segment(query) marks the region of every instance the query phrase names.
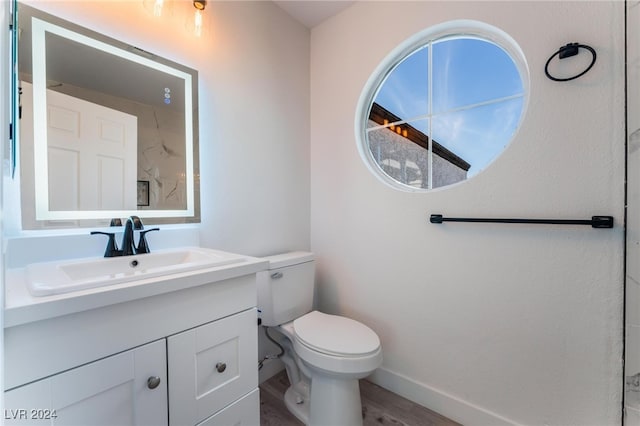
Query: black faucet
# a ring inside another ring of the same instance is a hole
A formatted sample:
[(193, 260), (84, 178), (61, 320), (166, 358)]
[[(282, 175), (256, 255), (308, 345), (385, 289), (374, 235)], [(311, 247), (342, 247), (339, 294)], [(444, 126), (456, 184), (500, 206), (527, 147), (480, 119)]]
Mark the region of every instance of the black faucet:
[(93, 231), (89, 234), (94, 235), (99, 234), (108, 236), (108, 241), (106, 249), (103, 257), (114, 257), (119, 256), (122, 254), (120, 250), (118, 250), (117, 245), (115, 241), (115, 233), (110, 233), (97, 231)]
[(126, 221), (123, 235), (122, 240), (121, 248), (122, 254), (120, 255), (126, 256), (136, 254), (136, 247), (134, 241), (134, 230), (140, 230), (144, 229), (142, 222), (138, 216), (130, 216)]
[[(146, 233), (159, 230), (159, 228), (154, 228), (141, 232), (137, 248), (134, 241), (134, 230), (140, 230), (145, 229), (141, 220), (138, 216), (130, 216), (125, 222), (125, 227), (121, 245), (122, 249), (118, 249), (115, 239), (115, 233), (111, 233), (96, 231), (92, 231), (91, 235), (99, 234), (108, 236), (109, 237), (104, 257), (127, 256), (137, 254), (149, 253), (150, 251), (148, 243), (146, 239)], [(111, 220), (111, 226), (121, 226), (121, 220)]]
[(149, 245), (146, 239), (146, 234), (149, 232), (155, 231), (159, 231), (159, 228), (153, 228), (143, 231), (141, 231), (140, 234), (139, 238), (138, 245), (136, 248), (136, 253), (139, 254), (150, 253), (150, 250)]

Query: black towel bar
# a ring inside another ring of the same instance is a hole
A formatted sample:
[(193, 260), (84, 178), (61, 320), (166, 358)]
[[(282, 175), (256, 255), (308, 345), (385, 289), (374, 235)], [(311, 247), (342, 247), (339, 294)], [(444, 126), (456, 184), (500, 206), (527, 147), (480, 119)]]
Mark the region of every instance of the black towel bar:
[(432, 214), (430, 217), (430, 222), (438, 224), (445, 222), (465, 222), (488, 223), (515, 223), (538, 224), (580, 225), (590, 225), (594, 228), (613, 228), (613, 216), (594, 216), (589, 220), (555, 219), (518, 219), (496, 218), (462, 218), (444, 217), (439, 214)]

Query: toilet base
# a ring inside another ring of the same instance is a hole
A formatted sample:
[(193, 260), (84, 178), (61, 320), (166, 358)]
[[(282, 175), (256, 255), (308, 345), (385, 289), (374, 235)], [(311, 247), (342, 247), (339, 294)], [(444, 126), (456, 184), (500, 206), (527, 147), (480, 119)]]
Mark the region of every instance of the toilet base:
[[(284, 353), (280, 359), (284, 362), (289, 380), (291, 385), (285, 393), (285, 405), (292, 414), (308, 426), (362, 426), (363, 422), (359, 383), (359, 379), (366, 377), (372, 371), (358, 371), (350, 373), (342, 372), (338, 373), (322, 370), (302, 360), (294, 350), (287, 330), (281, 326), (277, 330), (286, 337), (280, 341), (284, 349)], [(382, 360), (379, 355), (377, 365)]]
[(357, 379), (348, 380), (317, 376), (312, 379), (312, 386), (313, 400), (308, 391), (305, 395), (306, 385), (301, 393), (299, 387), (290, 386), (285, 393), (284, 400), (286, 408), (297, 418), (306, 425), (313, 426), (357, 426), (362, 425), (362, 411), (359, 384)]
[(309, 426), (324, 426), (328, 425), (337, 426), (361, 426), (363, 423), (359, 383), (358, 379), (341, 379), (334, 377), (322, 375), (313, 375), (311, 385), (311, 394), (309, 416)]
[(285, 406), (286, 406), (290, 413), (292, 413), (297, 419), (306, 424), (309, 424), (309, 414), (310, 400), (308, 396), (308, 391), (304, 396), (293, 387), (295, 386), (290, 386), (286, 391), (284, 397)]

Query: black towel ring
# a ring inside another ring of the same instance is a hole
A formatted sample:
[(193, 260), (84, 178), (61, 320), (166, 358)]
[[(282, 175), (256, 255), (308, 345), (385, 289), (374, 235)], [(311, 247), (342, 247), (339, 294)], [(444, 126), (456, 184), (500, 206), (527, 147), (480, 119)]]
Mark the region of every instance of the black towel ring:
[[(596, 54), (595, 50), (591, 47), (587, 45), (576, 43), (568, 43), (567, 45), (560, 47), (558, 51), (553, 54), (547, 61), (545, 67), (545, 75), (550, 79), (554, 81), (560, 81), (560, 82), (573, 80), (583, 75), (587, 72), (592, 68), (596, 61)], [(548, 67), (551, 61), (557, 56), (561, 59), (577, 55), (580, 48), (587, 50), (592, 54), (592, 60), (589, 66), (585, 70), (578, 74), (574, 76), (565, 78), (558, 78), (551, 75), (548, 70)]]

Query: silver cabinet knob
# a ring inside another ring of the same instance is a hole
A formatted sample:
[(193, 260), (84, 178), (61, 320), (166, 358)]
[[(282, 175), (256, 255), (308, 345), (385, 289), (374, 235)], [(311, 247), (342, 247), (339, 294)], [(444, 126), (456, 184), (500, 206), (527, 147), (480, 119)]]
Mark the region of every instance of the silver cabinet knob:
[(160, 377), (154, 376), (152, 376), (148, 378), (147, 383), (147, 387), (150, 389), (154, 389), (158, 387), (161, 381)]
[(271, 278), (274, 279), (279, 279), (283, 277), (283, 273), (279, 271), (271, 274)]
[(223, 373), (226, 369), (227, 365), (225, 364), (227, 363), (219, 362), (215, 365), (215, 367), (218, 373)]

